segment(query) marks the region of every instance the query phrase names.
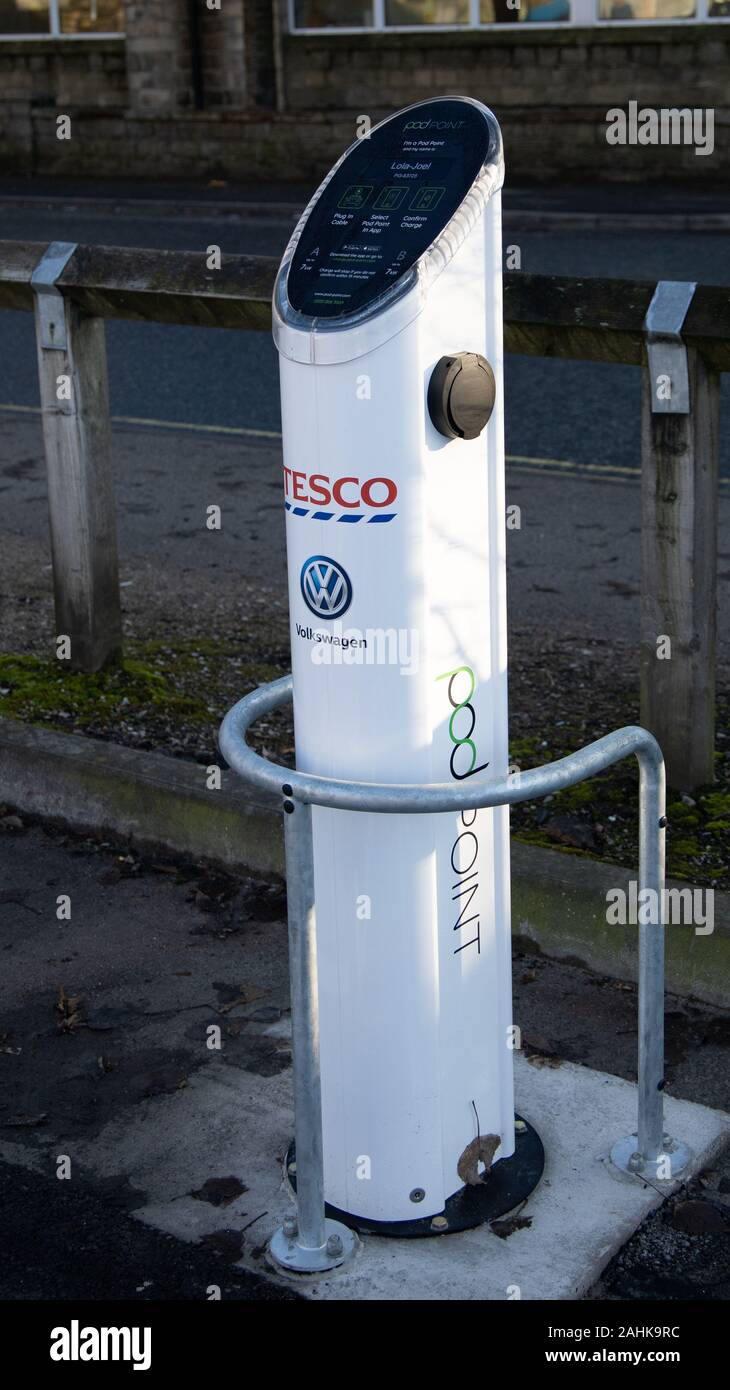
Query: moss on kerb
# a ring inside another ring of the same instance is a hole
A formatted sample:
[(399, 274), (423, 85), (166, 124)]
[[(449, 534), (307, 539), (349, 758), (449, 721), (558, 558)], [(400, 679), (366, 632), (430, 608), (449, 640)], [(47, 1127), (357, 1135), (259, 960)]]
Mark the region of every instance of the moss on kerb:
[[(628, 757), (599, 775), (540, 800), (516, 804), (511, 811), (513, 834), (528, 843), (559, 851), (562, 855), (596, 857), (605, 864), (636, 865), (638, 846), (639, 780), (637, 761)], [(697, 788), (690, 797), (670, 788), (667, 797), (666, 863), (668, 876), (699, 886), (730, 887), (730, 791), (726, 788), (730, 769), (730, 727), (726, 696), (718, 698), (716, 767), (718, 782)], [(592, 724), (584, 718), (568, 717), (569, 711), (561, 710), (559, 723), (540, 722), (545, 736), (529, 733), (510, 738), (510, 762), (524, 769), (546, 764), (570, 753), (606, 731), (606, 725)], [(616, 724), (638, 722), (639, 710), (616, 702)]]
[(221, 665), (232, 661), (243, 691), (281, 676), (281, 670), (268, 662), (244, 660), (234, 645), (206, 639), (193, 639), (183, 642), (150, 641), (129, 646), (132, 653), (119, 666), (111, 666), (91, 675), (71, 670), (55, 659), (46, 660), (34, 655), (0, 655), (0, 715), (67, 731), (93, 721), (96, 733), (113, 734), (116, 721), (158, 715), (172, 725), (217, 727)]
[(205, 707), (201, 702), (179, 693), (163, 671), (140, 660), (128, 659), (118, 666), (112, 666), (94, 674), (71, 671), (58, 661), (45, 661), (33, 655), (0, 656), (0, 714), (63, 728), (68, 718), (127, 713), (133, 708), (162, 707), (170, 714), (178, 713), (187, 718), (204, 715)]

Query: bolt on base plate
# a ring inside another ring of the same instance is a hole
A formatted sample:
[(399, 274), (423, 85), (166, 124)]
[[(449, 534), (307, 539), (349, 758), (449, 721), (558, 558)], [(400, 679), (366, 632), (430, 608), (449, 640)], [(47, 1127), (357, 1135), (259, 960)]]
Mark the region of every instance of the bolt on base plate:
[(692, 1158), (692, 1151), (687, 1145), (664, 1134), (663, 1139), (663, 1149), (656, 1159), (647, 1160), (639, 1153), (637, 1134), (635, 1133), (618, 1141), (611, 1149), (610, 1158), (615, 1167), (623, 1172), (659, 1182), (671, 1182), (677, 1179), (686, 1169)]
[(359, 1243), (356, 1234), (341, 1223), (330, 1218), (325, 1219), (326, 1241), (320, 1248), (305, 1247), (298, 1244), (298, 1231), (295, 1218), (286, 1218), (283, 1225), (274, 1232), (269, 1244), (269, 1252), (274, 1262), (283, 1269), (303, 1274), (324, 1272), (340, 1266), (353, 1256)]

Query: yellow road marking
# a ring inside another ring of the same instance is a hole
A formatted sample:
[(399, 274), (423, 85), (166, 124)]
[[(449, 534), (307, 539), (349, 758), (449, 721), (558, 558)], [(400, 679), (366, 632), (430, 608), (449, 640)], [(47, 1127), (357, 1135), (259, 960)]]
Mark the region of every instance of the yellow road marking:
[(603, 473), (608, 472), (631, 476), (640, 476), (640, 468), (612, 465), (579, 464), (574, 461), (559, 460), (555, 459), (517, 455), (506, 455), (506, 461), (515, 464), (524, 464), (565, 470), (570, 469), (574, 470), (578, 469), (582, 472), (590, 472)]
[(215, 426), (185, 422), (179, 422), (124, 416), (111, 417), (112, 423), (122, 423), (131, 425), (163, 428), (196, 432), (203, 432), (224, 435), (243, 436), (281, 440), (282, 436), (280, 431), (268, 430), (249, 427), (235, 427)]
[[(144, 427), (151, 427), (226, 435), (245, 436), (281, 440), (281, 432), (247, 427), (229, 427), (164, 420), (154, 418), (119, 416), (110, 416), (111, 422)], [(0, 403), (0, 410), (15, 413), (40, 415), (42, 412), (40, 407)]]
[[(562, 476), (575, 478), (588, 475), (619, 481), (623, 478), (640, 478), (640, 468), (616, 465), (580, 464), (574, 461), (535, 456), (508, 454), (505, 462), (527, 471), (560, 472)], [(260, 429), (249, 427), (228, 427), (143, 417), (111, 416), (111, 423), (135, 426), (232, 436), (277, 440), (282, 438), (280, 431)], [(40, 407), (0, 403), (0, 411), (23, 414), (41, 415)], [(730, 478), (720, 478), (721, 487), (730, 487)]]

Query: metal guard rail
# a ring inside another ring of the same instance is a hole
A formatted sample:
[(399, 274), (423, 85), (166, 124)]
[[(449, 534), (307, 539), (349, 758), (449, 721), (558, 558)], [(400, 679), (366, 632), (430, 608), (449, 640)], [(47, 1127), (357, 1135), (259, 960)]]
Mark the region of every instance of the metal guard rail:
[(291, 1268), (322, 1268), (315, 1257), (328, 1249), (325, 1223), (317, 1011), (316, 936), (311, 810), (312, 804), (350, 811), (394, 813), (430, 813), (492, 807), (540, 798), (587, 779), (633, 754), (638, 760), (640, 775), (639, 889), (653, 889), (658, 910), (653, 921), (639, 922), (638, 1015), (638, 1120), (636, 1133), (618, 1141), (610, 1152), (614, 1164), (626, 1172), (659, 1180), (677, 1177), (690, 1158), (686, 1146), (663, 1133), (664, 1000), (664, 935), (663, 914), (665, 815), (665, 776), (662, 752), (654, 736), (639, 726), (626, 726), (557, 761), (503, 778), (480, 781), (468, 788), (453, 783), (428, 785), (357, 782), (322, 777), (289, 769), (266, 760), (249, 747), (245, 739), (252, 723), (292, 698), (292, 676), (285, 676), (248, 694), (229, 711), (220, 727), (219, 746), (229, 767), (248, 782), (283, 798), (288, 896), (297, 1163), (297, 1221), (276, 1234), (271, 1248), (276, 1257), (277, 1236), (293, 1257), (279, 1261)]

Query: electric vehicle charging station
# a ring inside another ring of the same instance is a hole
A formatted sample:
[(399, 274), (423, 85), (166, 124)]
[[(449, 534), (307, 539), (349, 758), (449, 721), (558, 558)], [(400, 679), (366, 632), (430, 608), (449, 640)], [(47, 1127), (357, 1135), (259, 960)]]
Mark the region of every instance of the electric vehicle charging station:
[[(324, 777), (461, 784), (508, 774), (500, 190), (504, 170), (500, 129), (488, 108), (469, 98), (440, 98), (416, 104), (382, 122), (346, 152), (313, 196), (288, 245), (274, 289), (274, 334), (280, 357), (286, 517), (297, 769)], [(315, 808), (313, 823), (325, 1197), (330, 1208), (374, 1230), (426, 1234), (436, 1219), (494, 1155), (495, 1169), (516, 1162), (512, 1074), (508, 807), (411, 817)], [(530, 1149), (512, 1206), (540, 1179), (543, 1148), (522, 1120), (518, 1132)], [(462, 1205), (449, 1211), (451, 1230), (497, 1214)]]
[[(285, 1168), (298, 1205), (271, 1234), (268, 1253), (276, 1269), (314, 1275), (346, 1263), (358, 1245), (353, 1231), (396, 1236), (442, 1235), (479, 1225), (516, 1208), (540, 1182), (545, 1157), (538, 1133), (513, 1111), (513, 1031), (511, 1013), (508, 806), (572, 787), (633, 754), (639, 763), (639, 894), (664, 901), (665, 776), (661, 748), (646, 729), (625, 726), (546, 766), (511, 775), (508, 769), (500, 201), (503, 168), (500, 131), (489, 109), (468, 98), (437, 98), (396, 113), (348, 150), (321, 185), (294, 231), (276, 279), (273, 313), (281, 376), (292, 674), (250, 693), (227, 712), (218, 740), (229, 767), (260, 790), (283, 797), (288, 906), (296, 1148), (289, 1147)], [(638, 923), (638, 1077), (635, 1128), (597, 1155), (584, 1115), (600, 1109), (616, 1080), (584, 1068), (557, 1081), (551, 1097), (526, 1086), (551, 1133), (552, 1180), (535, 1195), (544, 1217), (553, 1209), (552, 1234), (540, 1254), (550, 1268), (565, 1255), (562, 1184), (580, 1185), (598, 1256), (604, 1257), (630, 1201), (617, 1202), (616, 1174), (627, 1198), (671, 1184), (695, 1161), (690, 1145), (664, 1131), (664, 910)], [(294, 696), (296, 771), (271, 762), (246, 745), (250, 725)], [(421, 1260), (429, 1289), (459, 1266), (471, 1298), (474, 1244), (463, 1261)], [(393, 1261), (378, 1261), (382, 1270), (416, 1269), (397, 1241)], [(574, 1092), (586, 1082), (586, 1099), (576, 1120)], [(371, 1286), (352, 1269), (345, 1279), (366, 1293)], [(575, 1273), (563, 1279), (564, 1296), (574, 1297)], [(684, 1107), (678, 1121), (700, 1133)]]

